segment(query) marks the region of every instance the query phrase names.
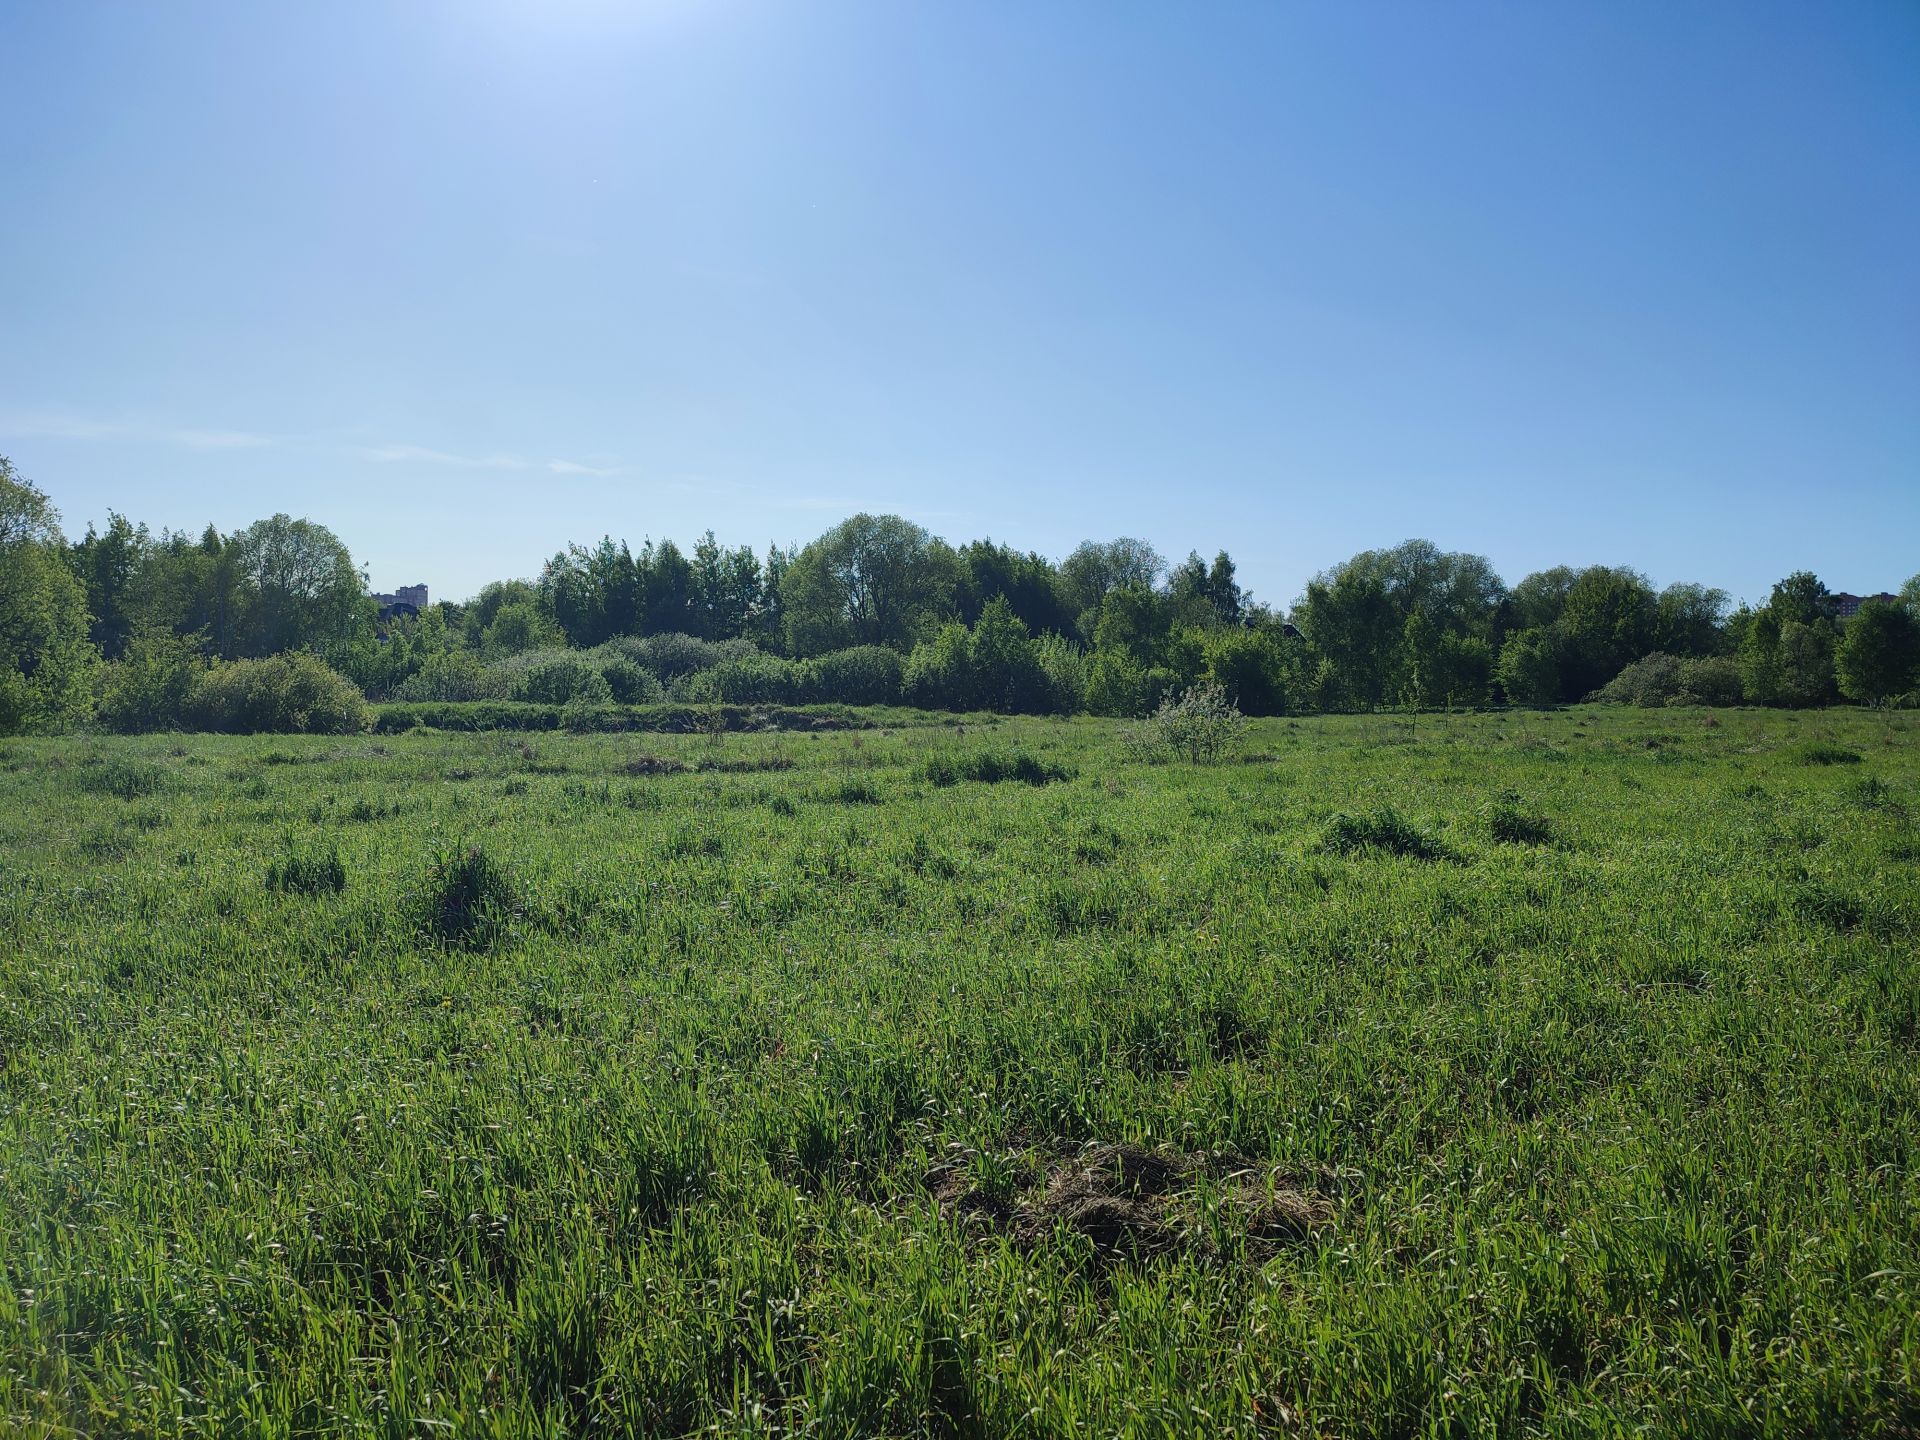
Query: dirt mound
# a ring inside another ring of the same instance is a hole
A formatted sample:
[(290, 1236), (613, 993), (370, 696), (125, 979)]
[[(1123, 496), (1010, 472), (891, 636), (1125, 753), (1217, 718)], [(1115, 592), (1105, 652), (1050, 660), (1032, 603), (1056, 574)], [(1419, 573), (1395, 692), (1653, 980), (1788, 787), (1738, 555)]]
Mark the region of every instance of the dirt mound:
[(1026, 1185), (985, 1187), (974, 1179), (973, 1152), (957, 1148), (951, 1159), (930, 1169), (926, 1183), (941, 1211), (973, 1233), (1006, 1235), (1028, 1248), (1064, 1228), (1086, 1237), (1099, 1261), (1138, 1260), (1185, 1251), (1213, 1251), (1260, 1263), (1284, 1246), (1303, 1243), (1333, 1223), (1333, 1207), (1328, 1197), (1309, 1185), (1231, 1151), (1188, 1153), (1127, 1143), (1097, 1143), (1068, 1154), (1027, 1154)]

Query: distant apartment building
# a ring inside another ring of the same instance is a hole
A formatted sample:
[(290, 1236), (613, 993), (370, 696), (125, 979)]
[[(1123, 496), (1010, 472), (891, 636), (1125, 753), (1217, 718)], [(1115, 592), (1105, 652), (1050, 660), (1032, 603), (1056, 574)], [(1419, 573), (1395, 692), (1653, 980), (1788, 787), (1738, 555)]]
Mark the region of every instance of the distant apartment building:
[(379, 606), (381, 619), (389, 619), (402, 615), (417, 615), (429, 606), (428, 585), (422, 584), (402, 586), (392, 593), (375, 593), (373, 597)]
[(1847, 592), (1832, 592), (1827, 598), (1836, 619), (1850, 618), (1866, 603), (1873, 601), (1892, 603), (1899, 597), (1886, 592), (1864, 597)]

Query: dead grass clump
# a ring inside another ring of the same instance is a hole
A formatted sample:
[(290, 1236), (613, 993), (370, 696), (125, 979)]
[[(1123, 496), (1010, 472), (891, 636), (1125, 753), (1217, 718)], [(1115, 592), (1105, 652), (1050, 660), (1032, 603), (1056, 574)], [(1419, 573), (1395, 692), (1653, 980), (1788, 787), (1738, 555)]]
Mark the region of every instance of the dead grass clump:
[[(1023, 1248), (1031, 1248), (1063, 1230), (1084, 1237), (1098, 1262), (1140, 1261), (1186, 1251), (1228, 1253), (1257, 1264), (1286, 1246), (1307, 1242), (1333, 1222), (1331, 1202), (1314, 1190), (1281, 1183), (1280, 1173), (1232, 1152), (1188, 1153), (1127, 1143), (1090, 1145), (1045, 1165), (1037, 1182), (1013, 1193), (976, 1184), (965, 1159), (936, 1166), (926, 1181), (941, 1211), (974, 1232), (1006, 1235)], [(1225, 1236), (1206, 1217), (1201, 1191), (1208, 1190), (1224, 1198)]]
[(629, 776), (645, 776), (681, 773), (689, 768), (686, 764), (674, 758), (648, 754), (642, 754), (627, 760), (621, 769)]

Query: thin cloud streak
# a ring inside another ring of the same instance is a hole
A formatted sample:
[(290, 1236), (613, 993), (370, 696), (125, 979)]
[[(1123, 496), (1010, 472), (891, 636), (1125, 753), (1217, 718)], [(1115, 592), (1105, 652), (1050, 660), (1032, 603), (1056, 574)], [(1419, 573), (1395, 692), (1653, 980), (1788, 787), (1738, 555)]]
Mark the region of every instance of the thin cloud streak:
[(554, 474), (605, 478), (624, 473), (624, 466), (597, 466), (560, 458), (537, 461), (513, 454), (465, 455), (409, 444), (392, 444), (383, 446), (363, 447), (357, 452), (363, 457), (378, 463), (430, 464), (463, 469), (512, 471), (544, 470)]
[(271, 437), (247, 431), (222, 428), (181, 426), (156, 426), (124, 420), (107, 419), (60, 407), (38, 410), (17, 410), (0, 412), (0, 434), (16, 438), (88, 440), (113, 440), (178, 445), (199, 450), (228, 450), (266, 447), (275, 443)]
[(227, 450), (269, 447), (274, 443), (269, 437), (249, 432), (226, 430), (183, 429), (167, 432), (165, 438), (194, 449), (207, 450)]

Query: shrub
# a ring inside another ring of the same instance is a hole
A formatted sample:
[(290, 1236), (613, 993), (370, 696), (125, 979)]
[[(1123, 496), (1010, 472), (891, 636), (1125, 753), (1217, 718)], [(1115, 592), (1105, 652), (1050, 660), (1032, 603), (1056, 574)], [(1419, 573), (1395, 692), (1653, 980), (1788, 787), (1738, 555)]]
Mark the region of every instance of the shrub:
[(1594, 697), (1603, 703), (1636, 705), (1643, 708), (1664, 706), (1673, 702), (1680, 692), (1682, 683), (1682, 661), (1676, 656), (1656, 652), (1630, 664), (1597, 692)]
[(1704, 657), (1682, 661), (1679, 694), (1672, 703), (1684, 705), (1715, 706), (1732, 706), (1742, 704), (1745, 698), (1744, 688), (1738, 663), (1730, 657)]
[(289, 842), (285, 853), (269, 865), (266, 882), (270, 889), (284, 893), (316, 894), (343, 891), (347, 883), (346, 867), (336, 845), (330, 842), (323, 846), (300, 848)]
[(512, 685), (506, 673), (488, 668), (470, 651), (454, 651), (430, 656), (418, 670), (395, 687), (391, 698), (407, 702), (460, 702), (507, 698)]
[(1219, 684), (1210, 682), (1190, 687), (1178, 698), (1164, 697), (1140, 733), (1128, 738), (1131, 749), (1201, 764), (1217, 763), (1245, 730), (1246, 720)]
[(903, 672), (903, 690), (908, 703), (925, 708), (963, 710), (971, 708), (973, 693), (968, 630), (964, 625), (952, 623), (943, 627), (932, 639), (915, 646)]
[(353, 734), (368, 728), (371, 713), (359, 689), (308, 652), (291, 652), (262, 659), (233, 661), (215, 665), (199, 677), (183, 708), (183, 721), (191, 728), (230, 733), (292, 733)]
[(516, 908), (513, 884), (506, 870), (480, 845), (445, 850), (435, 857), (411, 901), (416, 928), (425, 939), (451, 946), (471, 947), (491, 942), (504, 928)]
[(1389, 805), (1359, 814), (1337, 813), (1329, 819), (1320, 847), (1331, 853), (1348, 855), (1370, 851), (1378, 851), (1425, 860), (1443, 859), (1450, 853), (1443, 844), (1420, 829)]
[(1057, 714), (1070, 715), (1080, 713), (1087, 705), (1089, 667), (1084, 653), (1062, 636), (1050, 633), (1037, 637), (1033, 643), (1036, 657), (1045, 678), (1050, 709)]
[(614, 697), (609, 681), (588, 661), (576, 654), (544, 660), (521, 671), (513, 681), (512, 698), (519, 701), (563, 706), (579, 703), (591, 705), (612, 703)]
[(696, 703), (749, 704), (778, 704), (790, 702), (798, 690), (796, 667), (793, 663), (776, 656), (755, 651), (750, 654), (730, 659), (694, 675), (685, 685), (686, 698)]
[(100, 694), (95, 717), (105, 727), (124, 734), (178, 727), (196, 683), (207, 667), (196, 638), (175, 636), (170, 630), (144, 630), (133, 637), (123, 658), (100, 668)]
[(1147, 708), (1144, 699), (1145, 674), (1141, 667), (1123, 652), (1107, 650), (1094, 652), (1088, 667), (1085, 704), (1090, 713), (1103, 716), (1131, 717), (1141, 715)]
[(689, 634), (672, 632), (642, 637), (624, 636), (606, 643), (609, 648), (617, 647), (625, 657), (667, 682), (714, 667), (736, 652)]
[(1281, 640), (1269, 631), (1241, 629), (1224, 629), (1207, 636), (1207, 677), (1221, 688), (1234, 704), (1250, 715), (1279, 715), (1285, 712), (1286, 698)]
[(606, 682), (613, 700), (623, 704), (657, 704), (665, 700), (664, 688), (656, 676), (633, 661), (615, 656), (598, 661), (600, 673)]
[(1685, 659), (1657, 651), (1626, 667), (1593, 696), (1601, 702), (1649, 707), (1677, 705), (1725, 706), (1739, 704), (1745, 696), (1737, 663), (1726, 657)]
[(920, 776), (937, 786), (946, 787), (965, 781), (988, 783), (1017, 781), (1033, 785), (1042, 785), (1072, 779), (1074, 771), (1062, 765), (1042, 760), (1024, 751), (987, 751), (930, 756), (919, 769)]
[(828, 652), (804, 664), (799, 687), (806, 700), (861, 705), (891, 705), (901, 702), (905, 664), (896, 652), (883, 646), (869, 645)]

